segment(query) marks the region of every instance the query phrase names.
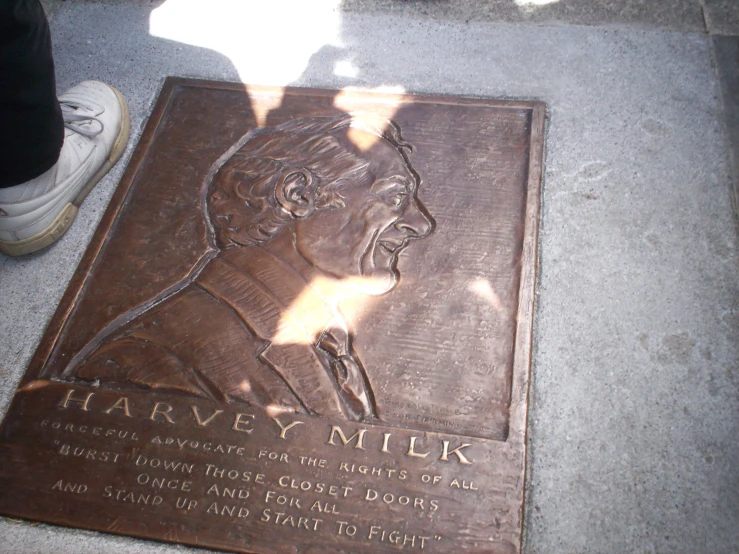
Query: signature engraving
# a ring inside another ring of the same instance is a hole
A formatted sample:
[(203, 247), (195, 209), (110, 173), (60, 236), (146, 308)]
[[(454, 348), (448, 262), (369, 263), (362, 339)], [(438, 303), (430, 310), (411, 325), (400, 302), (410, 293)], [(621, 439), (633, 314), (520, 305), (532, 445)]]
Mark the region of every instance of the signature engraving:
[[(264, 407), (272, 415), (288, 412), (324, 415), (369, 423), (378, 418), (370, 374), (355, 352), (346, 307), (391, 292), (399, 282), (398, 257), (410, 243), (433, 232), (434, 222), (416, 194), (421, 181), (407, 155), (412, 150), (395, 123), (368, 114), (297, 119), (276, 127), (251, 130), (212, 166), (203, 189), (202, 210), (210, 231), (211, 249), (186, 279), (153, 301), (118, 319), (73, 357), (62, 378), (94, 382), (120, 390), (143, 388), (179, 392), (225, 402), (241, 402)], [(155, 409), (150, 417), (170, 421), (167, 410)], [(127, 404), (114, 408), (128, 412)]]

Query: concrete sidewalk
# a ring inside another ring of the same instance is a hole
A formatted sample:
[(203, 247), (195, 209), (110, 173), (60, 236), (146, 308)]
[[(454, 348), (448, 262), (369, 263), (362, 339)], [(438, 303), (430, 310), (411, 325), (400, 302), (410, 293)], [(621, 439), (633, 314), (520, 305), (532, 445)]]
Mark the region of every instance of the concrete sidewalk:
[[(259, 3), (233, 2), (55, 1), (48, 3), (60, 91), (85, 78), (112, 83), (129, 99), (133, 137), (123, 160), (87, 199), (74, 226), (53, 248), (22, 259), (0, 258), (0, 410), (2, 414), (115, 188), (165, 76), (172, 75), (279, 85), (382, 88), (415, 92), (544, 100), (549, 108), (540, 246), (541, 259), (529, 415), (529, 454), (524, 551), (532, 553), (603, 552), (735, 552), (739, 544), (739, 271), (736, 219), (732, 207), (731, 141), (737, 124), (730, 119), (726, 133), (723, 103), (732, 109), (731, 67), (739, 19), (732, 1), (608, 2), (597, 9), (584, 0), (495, 2), (371, 2), (347, 0), (342, 8), (328, 0)], [(191, 549), (0, 518), (0, 552), (177, 552)], [(724, 80), (723, 92), (713, 60), (718, 59)]]

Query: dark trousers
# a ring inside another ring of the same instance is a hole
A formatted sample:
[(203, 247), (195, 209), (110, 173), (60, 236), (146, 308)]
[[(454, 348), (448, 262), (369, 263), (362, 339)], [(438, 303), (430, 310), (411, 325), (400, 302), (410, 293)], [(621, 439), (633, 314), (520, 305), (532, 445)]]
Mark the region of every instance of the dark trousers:
[(0, 189), (19, 184), (45, 173), (57, 162), (64, 138), (64, 126), (60, 107), (56, 97), (56, 87), (49, 27), (43, 9), (38, 0), (0, 0)]

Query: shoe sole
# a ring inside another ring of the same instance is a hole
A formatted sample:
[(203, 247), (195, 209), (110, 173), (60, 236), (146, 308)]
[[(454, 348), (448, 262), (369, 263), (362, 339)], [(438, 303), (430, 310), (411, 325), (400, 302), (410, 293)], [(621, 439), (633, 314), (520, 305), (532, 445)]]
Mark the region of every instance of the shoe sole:
[(29, 254), (45, 248), (60, 238), (71, 226), (77, 216), (79, 207), (94, 187), (111, 168), (115, 165), (122, 155), (127, 145), (130, 132), (130, 115), (128, 105), (125, 99), (118, 90), (110, 86), (118, 100), (122, 111), (121, 128), (108, 158), (101, 167), (84, 186), (73, 200), (65, 205), (49, 227), (34, 236), (15, 242), (11, 242), (0, 240), (0, 252), (9, 256), (19, 256)]

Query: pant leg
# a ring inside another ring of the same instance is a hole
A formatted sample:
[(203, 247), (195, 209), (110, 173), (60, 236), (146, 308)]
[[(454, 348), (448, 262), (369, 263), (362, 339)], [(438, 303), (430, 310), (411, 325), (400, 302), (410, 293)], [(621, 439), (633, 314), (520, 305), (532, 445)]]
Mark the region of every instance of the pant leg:
[(44, 173), (57, 162), (64, 138), (64, 126), (60, 107), (56, 97), (56, 87), (50, 33), (45, 14), (39, 0), (0, 0), (0, 188), (21, 184)]

